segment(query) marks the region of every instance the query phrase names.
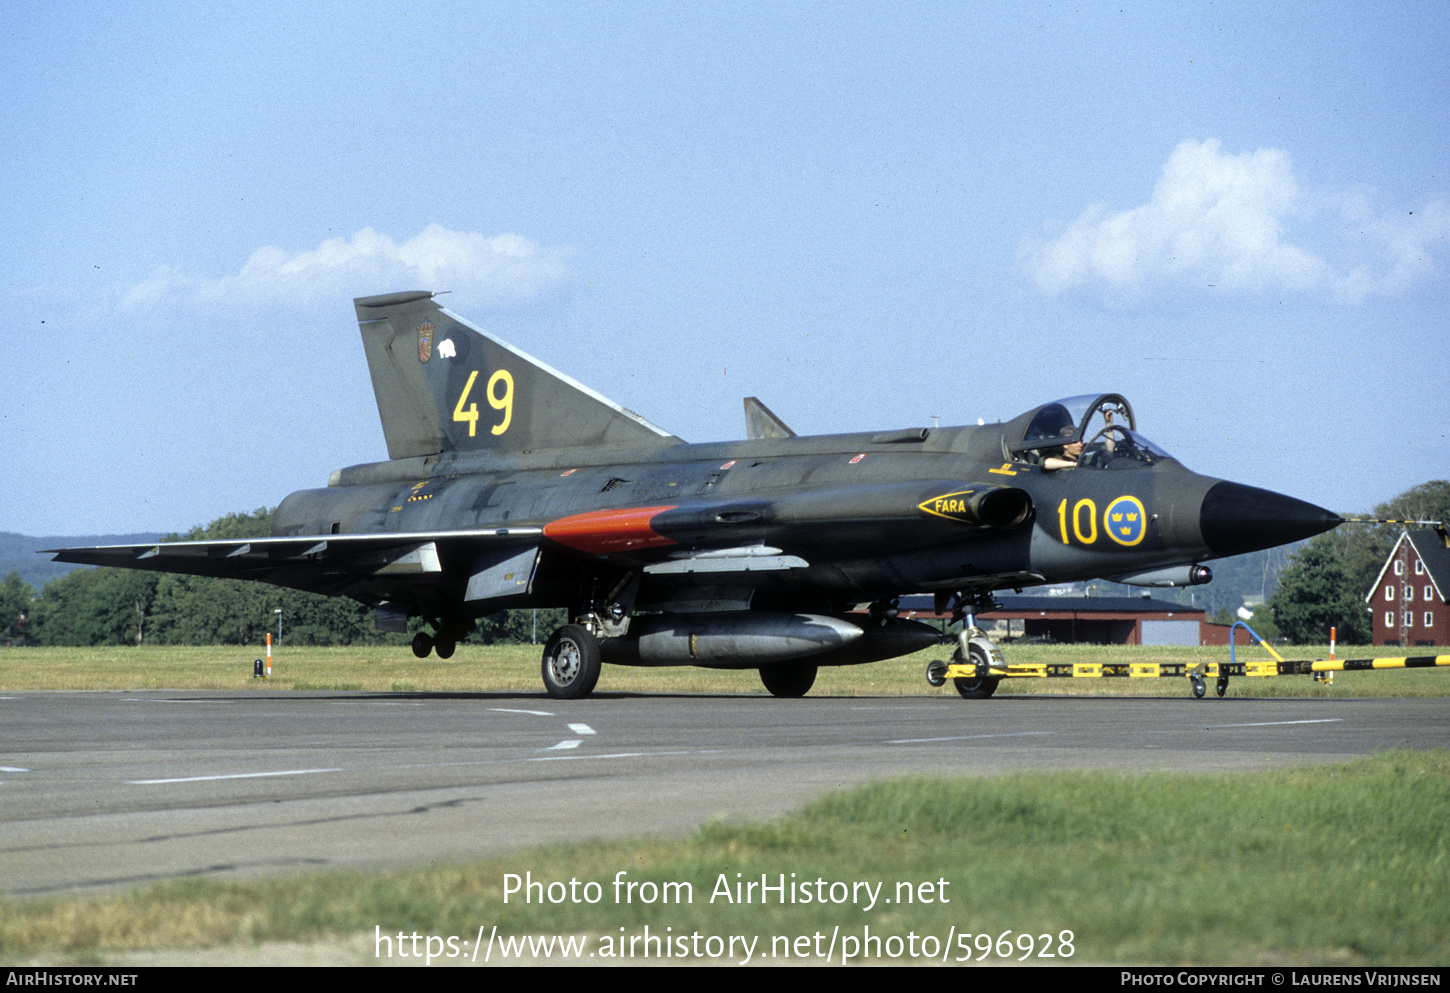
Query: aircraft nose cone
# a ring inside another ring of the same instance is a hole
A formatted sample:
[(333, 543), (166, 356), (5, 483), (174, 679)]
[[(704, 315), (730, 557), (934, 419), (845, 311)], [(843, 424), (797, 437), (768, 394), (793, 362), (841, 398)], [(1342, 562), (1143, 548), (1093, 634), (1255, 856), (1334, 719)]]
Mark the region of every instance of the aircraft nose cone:
[(1215, 484), (1204, 494), (1198, 522), (1203, 535), (1203, 543), (1216, 555), (1238, 555), (1309, 538), (1344, 522), (1342, 517), (1321, 507), (1252, 486), (1224, 481)]
[(1200, 527), (1206, 546), (1217, 556), (1228, 556), (1277, 546), (1304, 539), (1331, 529), (1343, 521), (1339, 516), (1313, 504), (1267, 490), (1221, 480), (1205, 493), (1200, 512)]

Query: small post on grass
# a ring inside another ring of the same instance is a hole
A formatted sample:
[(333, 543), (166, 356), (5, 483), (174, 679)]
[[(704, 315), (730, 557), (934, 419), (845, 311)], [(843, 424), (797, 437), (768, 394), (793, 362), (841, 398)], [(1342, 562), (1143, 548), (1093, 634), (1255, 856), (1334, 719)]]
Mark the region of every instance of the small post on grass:
[[(1335, 650), (1336, 644), (1337, 628), (1332, 626), (1330, 632), (1330, 641), (1329, 662), (1335, 661)], [(1333, 679), (1333, 671), (1316, 672), (1314, 675), (1315, 680), (1332, 685)]]
[(272, 636), (269, 631), (266, 636), (266, 656), (265, 677), (270, 679), (272, 672)]

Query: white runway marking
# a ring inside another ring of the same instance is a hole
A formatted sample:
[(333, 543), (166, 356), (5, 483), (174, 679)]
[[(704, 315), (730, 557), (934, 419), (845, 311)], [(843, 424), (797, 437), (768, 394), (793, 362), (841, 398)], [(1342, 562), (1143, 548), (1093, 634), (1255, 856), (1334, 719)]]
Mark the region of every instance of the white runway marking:
[(1245, 723), (1217, 725), (1207, 725), (1205, 729), (1242, 727), (1255, 727), (1285, 725), (1342, 722), (1343, 719), (1311, 719), (1288, 721)]
[(571, 723), (568, 726), (573, 733), (583, 735), (592, 735), (596, 733), (589, 725), (583, 724)]
[(554, 751), (567, 750), (576, 748), (582, 743), (580, 739), (572, 739), (562, 741), (550, 747), (547, 751)]
[(530, 710), (503, 708), (487, 708), (494, 712), (523, 714), (537, 716), (555, 716), (554, 713)]
[(648, 758), (660, 756), (691, 755), (710, 755), (722, 753), (722, 749), (707, 749), (703, 750), (689, 749), (681, 750), (641, 751), (604, 754), (557, 755), (538, 756), (528, 761), (595, 760), (608, 760), (624, 758)]
[(890, 740), (885, 743), (889, 744), (928, 743), (947, 741), (1015, 737), (1022, 736), (1048, 735), (1055, 733), (1048, 731), (1039, 731), (1035, 732), (1023, 732), (996, 734), (967, 735), (959, 736), (912, 739)]
[(231, 774), (139, 780), (127, 781), (133, 785), (166, 784), (254, 778), (292, 776), (334, 772), (342, 772), (342, 768), (320, 768), (316, 769), (292, 770)]

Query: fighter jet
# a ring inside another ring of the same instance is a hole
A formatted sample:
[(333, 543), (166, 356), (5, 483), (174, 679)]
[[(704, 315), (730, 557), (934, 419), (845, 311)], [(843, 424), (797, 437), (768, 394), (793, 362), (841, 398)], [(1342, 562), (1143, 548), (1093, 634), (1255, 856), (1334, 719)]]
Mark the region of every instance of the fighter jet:
[(372, 607), (378, 629), (402, 633), (413, 615), (426, 619), (411, 645), (416, 655), (448, 658), (480, 617), (509, 608), (563, 607), (570, 621), (549, 637), (540, 665), (545, 689), (554, 698), (586, 697), (597, 684), (602, 663), (756, 668), (771, 694), (794, 698), (808, 692), (820, 666), (866, 663), (905, 655), (944, 642), (937, 628), (896, 616), (903, 594), (933, 594), (938, 610), (962, 621), (954, 660), (976, 661), (978, 677), (955, 679), (962, 697), (989, 697), (997, 685), (988, 668), (1001, 656), (974, 622), (999, 590), (1098, 578), (1148, 586), (1196, 585), (1211, 580), (1206, 560), (1289, 543), (1333, 528), (1341, 518), (1320, 507), (1266, 490), (1195, 474), (1138, 431), (1131, 405), (1117, 393), (1048, 402), (1000, 424), (799, 437), (755, 397), (745, 400), (747, 440), (691, 445), (448, 311), (428, 292), (403, 292), (354, 300), (390, 459), (333, 471), (327, 487), (293, 492), (274, 511), (272, 538), (58, 549), (58, 561), (247, 579), (353, 599)]

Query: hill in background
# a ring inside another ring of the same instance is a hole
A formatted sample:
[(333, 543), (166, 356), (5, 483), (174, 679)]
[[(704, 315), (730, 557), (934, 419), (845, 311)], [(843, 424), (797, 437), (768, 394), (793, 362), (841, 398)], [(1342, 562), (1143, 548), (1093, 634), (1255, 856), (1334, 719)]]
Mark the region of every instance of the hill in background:
[(38, 553), (45, 549), (97, 545), (142, 543), (159, 540), (161, 533), (34, 537), (8, 532), (0, 532), (0, 577), (8, 576), (12, 570), (18, 571), (23, 581), (29, 583), (38, 593), (49, 580), (68, 574), (80, 565), (56, 562)]

